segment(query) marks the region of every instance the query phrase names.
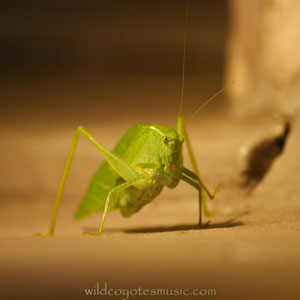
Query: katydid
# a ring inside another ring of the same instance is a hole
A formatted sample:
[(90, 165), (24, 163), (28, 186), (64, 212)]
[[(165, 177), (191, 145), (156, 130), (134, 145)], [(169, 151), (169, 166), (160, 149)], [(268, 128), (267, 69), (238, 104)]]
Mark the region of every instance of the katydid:
[[(212, 199), (218, 191), (218, 186), (214, 193), (210, 193), (201, 180), (186, 128), (184, 120), (181, 114), (183, 100), (185, 61), (189, 0), (187, 0), (183, 54), (182, 88), (179, 113), (177, 119), (177, 130), (171, 127), (154, 124), (139, 123), (130, 128), (123, 136), (112, 151), (108, 150), (94, 139), (92, 135), (83, 127), (78, 127), (74, 136), (63, 173), (50, 222), (49, 232), (41, 235), (53, 235), (55, 230), (56, 217), (66, 181), (80, 135), (86, 137), (101, 153), (105, 161), (96, 172), (90, 184), (87, 192), (75, 214), (76, 218), (86, 217), (89, 213), (104, 211), (98, 233), (88, 233), (92, 235), (98, 235), (102, 233), (108, 211), (118, 209), (124, 217), (128, 217), (135, 213), (148, 203), (158, 196), (164, 187), (175, 188), (181, 179), (198, 190), (199, 213), (198, 226), (202, 227), (202, 207), (207, 215), (207, 211), (204, 199), (204, 191)], [(191, 161), (192, 171), (183, 166), (183, 155), (182, 146), (185, 141)], [(202, 107), (209, 102), (212, 98), (203, 104)]]

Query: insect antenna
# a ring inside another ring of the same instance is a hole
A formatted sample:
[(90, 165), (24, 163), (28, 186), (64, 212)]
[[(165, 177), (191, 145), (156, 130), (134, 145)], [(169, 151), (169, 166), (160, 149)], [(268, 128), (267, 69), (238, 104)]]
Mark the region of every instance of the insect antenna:
[(181, 91), (180, 104), (178, 114), (179, 117), (182, 113), (183, 101), (184, 93), (185, 75), (185, 71), (186, 53), (187, 35), (188, 21), (189, 17), (190, 5), (190, 0), (186, 0), (186, 8), (185, 23), (184, 38), (183, 45), (183, 49), (182, 68), (182, 74)]
[(189, 120), (190, 122), (205, 106), (213, 100), (219, 95), (225, 91), (227, 89), (235, 82), (233, 80), (229, 85), (224, 87), (217, 92), (202, 104), (192, 115)]

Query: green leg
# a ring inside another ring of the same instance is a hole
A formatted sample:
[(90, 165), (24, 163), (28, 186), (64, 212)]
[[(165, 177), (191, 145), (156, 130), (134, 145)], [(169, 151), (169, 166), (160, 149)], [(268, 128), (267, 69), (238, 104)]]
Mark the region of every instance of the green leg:
[(63, 173), (58, 190), (56, 197), (55, 203), (53, 209), (49, 227), (49, 229), (48, 233), (42, 233), (36, 234), (39, 236), (50, 236), (54, 235), (56, 220), (57, 215), (60, 204), (61, 199), (65, 185), (66, 180), (69, 172), (74, 155), (78, 142), (79, 135), (80, 133), (79, 128), (81, 127), (78, 127), (73, 138), (69, 152), (66, 163), (64, 168)]
[[(209, 213), (206, 202), (205, 198), (204, 191), (208, 193), (209, 197), (212, 199), (214, 198), (210, 196), (212, 196), (207, 189), (200, 178), (200, 174), (191, 145), (190, 141), (185, 125), (184, 120), (182, 116), (178, 116), (177, 121), (177, 127), (179, 135), (183, 138), (184, 138), (187, 148), (189, 157), (190, 157), (191, 162), (194, 173), (193, 173), (196, 177), (197, 178), (193, 178), (197, 180), (202, 190), (198, 193), (201, 193), (201, 201), (199, 201), (199, 205), (201, 205), (201, 207), (199, 207), (199, 214), (202, 214), (202, 206), (205, 216), (212, 216), (215, 214), (210, 212)], [(198, 219), (201, 219), (200, 215)]]
[(79, 135), (82, 135), (88, 139), (102, 154), (106, 160), (115, 171), (125, 180), (129, 182), (133, 182), (142, 176), (133, 168), (109, 151), (107, 150), (92, 137), (84, 128), (80, 126), (77, 129), (73, 138), (72, 142), (67, 159), (63, 172), (56, 198), (50, 222), (49, 229), (48, 233), (36, 234), (39, 236), (50, 236), (54, 235), (56, 220), (57, 215), (60, 204), (61, 198), (64, 190), (65, 184), (71, 165), (78, 142)]
[[(202, 191), (201, 196), (203, 197), (203, 191), (205, 191), (209, 197), (210, 199), (214, 199), (216, 195), (220, 190), (220, 186), (218, 185), (215, 189), (214, 193), (209, 192), (209, 191), (200, 178), (194, 173), (188, 169), (184, 168), (182, 170), (182, 174), (186, 175), (190, 177), (189, 179), (193, 179), (193, 180), (198, 182), (202, 189), (200, 190)], [(207, 217), (211, 217), (215, 215), (215, 213), (208, 210), (206, 203), (205, 201), (203, 204), (203, 198), (202, 199), (202, 204), (204, 215)], [(200, 205), (200, 200), (199, 203)], [(200, 211), (201, 213), (201, 210)]]
[(200, 184), (199, 183), (194, 181), (183, 174), (181, 174), (180, 177), (182, 180), (191, 185), (197, 189), (199, 193), (198, 192), (199, 209), (199, 227), (202, 227), (202, 202), (203, 200), (202, 195), (202, 190), (203, 190)]
[(193, 172), (188, 169), (183, 167), (182, 172), (183, 173), (188, 176), (192, 178), (194, 180), (198, 181), (201, 186), (205, 192), (206, 192), (210, 199), (214, 199), (216, 195), (220, 190), (220, 185), (218, 185), (215, 189), (214, 193), (209, 192), (209, 191), (200, 178)]
[(139, 179), (133, 182), (127, 182), (123, 183), (116, 187), (111, 190), (108, 195), (106, 199), (104, 210), (100, 226), (99, 230), (97, 233), (93, 233), (87, 232), (86, 234), (93, 236), (100, 236), (103, 230), (104, 224), (108, 210), (110, 200), (112, 196), (114, 196), (127, 188), (140, 182), (144, 178), (140, 179)]

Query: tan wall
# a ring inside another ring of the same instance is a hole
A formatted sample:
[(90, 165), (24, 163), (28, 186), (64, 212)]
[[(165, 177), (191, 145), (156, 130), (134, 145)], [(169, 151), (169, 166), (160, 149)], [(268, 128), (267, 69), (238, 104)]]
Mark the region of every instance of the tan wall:
[(229, 87), (229, 97), (232, 102), (235, 111), (251, 111), (255, 113), (259, 111), (266, 110), (277, 111), (278, 109), (284, 111), (293, 112), (300, 102), (299, 98), (300, 74), (300, 1), (296, 0), (253, 0), (249, 1), (241, 0), (230, 0), (230, 26), (227, 49), (227, 61), (226, 82), (234, 81), (235, 83)]

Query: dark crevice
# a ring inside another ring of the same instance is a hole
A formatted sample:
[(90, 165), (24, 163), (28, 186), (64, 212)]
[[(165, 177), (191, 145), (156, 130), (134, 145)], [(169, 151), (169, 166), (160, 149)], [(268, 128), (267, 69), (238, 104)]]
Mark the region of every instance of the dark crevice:
[(282, 133), (278, 136), (263, 140), (257, 144), (251, 149), (247, 158), (247, 165), (245, 169), (242, 173), (243, 177), (243, 186), (252, 189), (261, 181), (268, 171), (274, 161), (282, 152), (286, 143), (286, 141), (291, 129), (291, 126), (289, 122), (286, 122)]

